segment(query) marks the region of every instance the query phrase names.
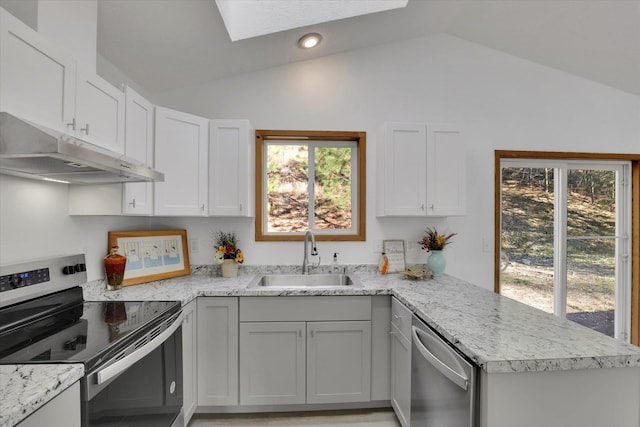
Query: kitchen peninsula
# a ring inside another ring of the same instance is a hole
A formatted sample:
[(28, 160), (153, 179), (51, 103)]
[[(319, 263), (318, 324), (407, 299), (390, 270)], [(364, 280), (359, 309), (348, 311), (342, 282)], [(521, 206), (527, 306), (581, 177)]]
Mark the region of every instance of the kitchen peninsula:
[[(421, 281), (410, 281), (398, 275), (381, 276), (366, 268), (356, 269), (353, 274), (363, 286), (328, 289), (262, 290), (249, 286), (265, 268), (245, 266), (240, 276), (232, 279), (215, 278), (207, 268), (198, 269), (190, 276), (126, 287), (118, 291), (107, 292), (103, 280), (89, 282), (83, 286), (85, 301), (181, 300), (184, 306), (198, 297), (258, 297), (343, 296), (394, 296), (481, 368), (481, 427), (495, 427), (513, 425), (514, 418), (525, 425), (568, 426), (573, 425), (588, 426), (609, 425), (636, 427), (640, 420), (637, 403), (640, 398), (640, 348), (610, 338), (567, 320), (561, 319), (450, 276)], [(3, 414), (24, 410), (16, 407), (1, 407)], [(582, 408), (580, 414), (574, 414), (577, 407)]]
[[(102, 281), (92, 282), (84, 286), (85, 299), (90, 300), (180, 300), (185, 304), (199, 297), (256, 297), (363, 295), (380, 296), (391, 295), (395, 297), (481, 368), (481, 426), (494, 427), (513, 425), (514, 418), (528, 425), (564, 426), (577, 425), (594, 427), (599, 425), (636, 426), (640, 423), (640, 414), (637, 403), (640, 399), (640, 348), (613, 339), (567, 320), (556, 317), (451, 276), (446, 276), (424, 281), (409, 281), (398, 275), (380, 275), (365, 267), (350, 269), (363, 286), (359, 288), (331, 289), (262, 290), (249, 287), (260, 273), (270, 272), (283, 273), (282, 268), (275, 269), (245, 266), (244, 274), (234, 279), (215, 278), (206, 270), (191, 276), (143, 285), (129, 287), (117, 292), (107, 292)], [(574, 408), (582, 408), (577, 415)]]

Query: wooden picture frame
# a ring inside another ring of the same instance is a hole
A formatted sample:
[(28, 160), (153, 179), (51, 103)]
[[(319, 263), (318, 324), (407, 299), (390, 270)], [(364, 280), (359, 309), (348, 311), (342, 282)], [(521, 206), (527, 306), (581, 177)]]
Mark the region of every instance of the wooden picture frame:
[(383, 240), (383, 251), (386, 255), (389, 261), (387, 273), (397, 273), (402, 272), (406, 270), (405, 253), (405, 244), (404, 240)]
[(191, 274), (190, 269), (186, 230), (146, 230), (144, 231), (108, 231), (108, 249), (118, 245), (118, 253), (128, 258), (122, 286), (126, 286)]

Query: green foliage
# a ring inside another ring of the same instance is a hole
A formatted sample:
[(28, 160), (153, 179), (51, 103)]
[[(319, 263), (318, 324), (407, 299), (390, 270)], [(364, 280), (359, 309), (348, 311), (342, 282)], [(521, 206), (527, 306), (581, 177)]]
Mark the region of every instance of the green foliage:
[(338, 148), (320, 147), (315, 150), (315, 178), (317, 183), (321, 186), (323, 197), (342, 210), (350, 210), (351, 206), (351, 150), (348, 148)]

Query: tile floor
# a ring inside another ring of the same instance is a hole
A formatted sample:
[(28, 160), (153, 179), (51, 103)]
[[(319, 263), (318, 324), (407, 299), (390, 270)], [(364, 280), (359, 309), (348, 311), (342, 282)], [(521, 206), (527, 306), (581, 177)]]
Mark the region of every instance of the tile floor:
[(285, 413), (249, 414), (205, 414), (195, 415), (187, 427), (217, 427), (222, 426), (245, 427), (270, 426), (289, 426), (340, 427), (345, 426), (368, 427), (401, 427), (391, 409), (375, 409), (370, 410), (328, 411)]

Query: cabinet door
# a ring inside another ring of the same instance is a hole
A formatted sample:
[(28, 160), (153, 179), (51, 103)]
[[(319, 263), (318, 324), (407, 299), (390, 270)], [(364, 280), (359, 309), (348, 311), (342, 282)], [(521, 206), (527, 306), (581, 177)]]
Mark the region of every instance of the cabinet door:
[(305, 322), (249, 322), (240, 324), (240, 405), (251, 405), (301, 404), (305, 403), (305, 338), (306, 326)]
[(4, 111), (62, 132), (73, 132), (71, 125), (74, 117), (75, 99), (76, 61), (70, 53), (49, 41), (0, 7), (0, 111)]
[(395, 325), (392, 325), (391, 340), (391, 404), (400, 422), (403, 427), (408, 427), (410, 419), (411, 389), (411, 343), (400, 331)]
[[(149, 166), (153, 167), (153, 153), (154, 105), (129, 87), (126, 87), (125, 94), (126, 99), (125, 118), (125, 155)], [(123, 214), (148, 215), (153, 214), (153, 183), (125, 183), (123, 187)]]
[(124, 154), (125, 138), (125, 94), (119, 89), (113, 86), (105, 80), (90, 71), (84, 66), (78, 63), (76, 85), (76, 136), (100, 147), (113, 152)]
[(17, 425), (20, 427), (40, 427), (44, 426), (51, 427), (81, 427), (80, 391), (79, 382), (77, 382), (64, 391), (28, 417)]
[(307, 403), (325, 403), (364, 402), (370, 400), (371, 371), (371, 321), (351, 321), (349, 322), (308, 322), (307, 327)]
[(199, 297), (197, 301), (197, 399), (199, 406), (224, 405), (238, 405), (238, 299), (233, 297)]
[(420, 123), (385, 123), (383, 129), (382, 144), (378, 151), (380, 174), (379, 188), (383, 191), (378, 214), (394, 216), (426, 216), (426, 134), (425, 125)]
[(253, 139), (250, 133), (250, 123), (246, 120), (210, 120), (209, 170), (209, 216), (253, 216), (252, 202), (253, 196), (250, 188), (252, 181), (250, 171), (254, 171), (251, 163)]
[(448, 124), (427, 124), (427, 216), (441, 216), (464, 215), (466, 210), (466, 151), (461, 133), (457, 126)]
[(183, 308), (184, 318), (182, 329), (183, 365), (183, 409), (185, 420), (185, 425), (187, 424), (194, 413), (197, 406), (197, 356), (196, 341), (197, 343), (196, 301), (192, 301)]
[(165, 174), (165, 180), (154, 184), (154, 211), (156, 215), (183, 216), (206, 216), (208, 175), (208, 119), (173, 110), (160, 107), (156, 107), (155, 156), (154, 167)]

